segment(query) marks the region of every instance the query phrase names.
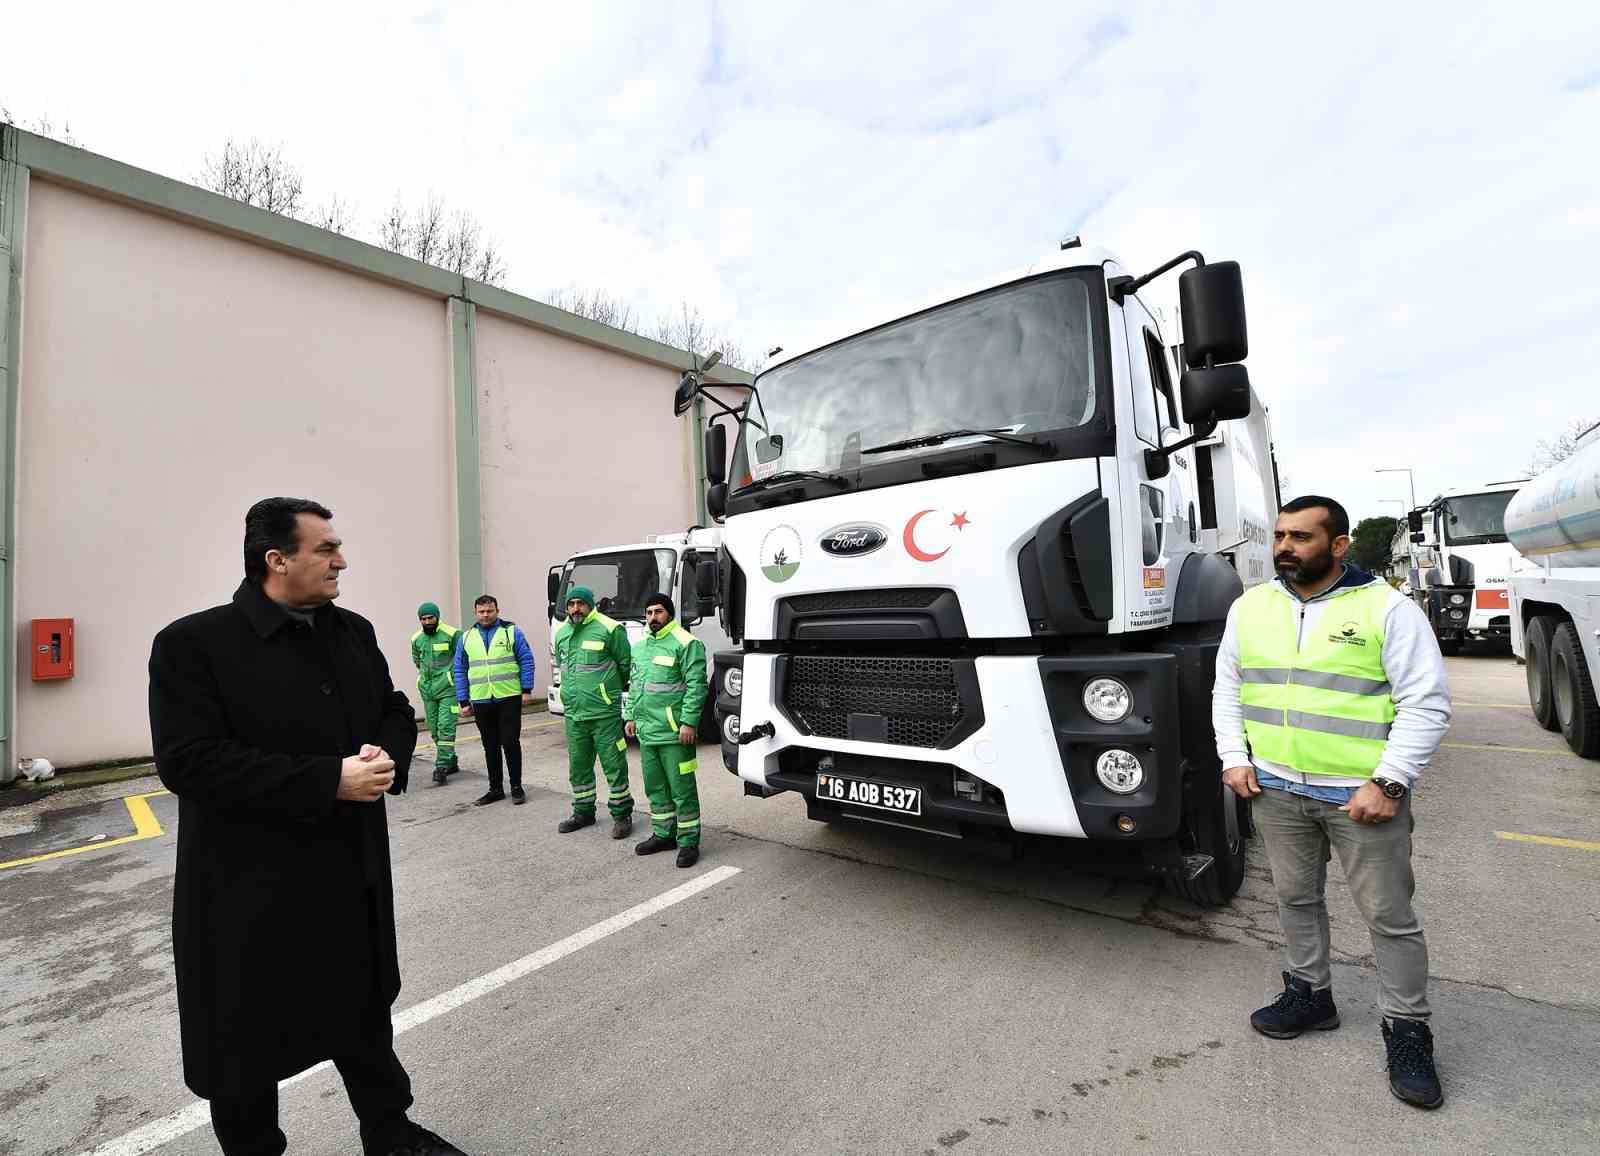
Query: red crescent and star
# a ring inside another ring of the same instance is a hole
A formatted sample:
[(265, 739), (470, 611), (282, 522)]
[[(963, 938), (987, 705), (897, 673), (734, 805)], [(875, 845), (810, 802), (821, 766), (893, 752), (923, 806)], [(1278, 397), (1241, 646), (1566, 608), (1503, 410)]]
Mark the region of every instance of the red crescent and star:
[[(903, 533), (903, 544), (906, 551), (912, 558), (922, 562), (930, 562), (937, 561), (949, 552), (950, 546), (936, 553), (930, 553), (921, 549), (915, 541), (915, 532), (918, 524), (926, 515), (936, 512), (932, 508), (922, 510), (912, 515), (905, 525)], [(965, 511), (955, 513), (950, 525), (958, 531), (963, 531), (971, 522)]]

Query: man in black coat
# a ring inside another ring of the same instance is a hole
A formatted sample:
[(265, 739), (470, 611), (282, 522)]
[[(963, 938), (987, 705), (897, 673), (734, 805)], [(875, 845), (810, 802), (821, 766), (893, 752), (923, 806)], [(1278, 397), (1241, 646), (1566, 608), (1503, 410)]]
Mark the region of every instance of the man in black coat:
[(336, 1064), (359, 1120), (363, 1153), (460, 1153), (458, 1149), (408, 1120), (410, 1080), (393, 1050), (390, 1011), (400, 987), (384, 794), (403, 794), (417, 734), (411, 706), (394, 687), (370, 622), (333, 604), (346, 563), (327, 508), (303, 499), (269, 498), (255, 504), (245, 517), (244, 580), (229, 603), (182, 618), (156, 635), (150, 659), (150, 711), (157, 770), (180, 801), (173, 934), (185, 1082), (209, 1101), (218, 1142), (228, 1156), (278, 1156), (287, 1146), (277, 1120), (277, 1082), (328, 1058)]

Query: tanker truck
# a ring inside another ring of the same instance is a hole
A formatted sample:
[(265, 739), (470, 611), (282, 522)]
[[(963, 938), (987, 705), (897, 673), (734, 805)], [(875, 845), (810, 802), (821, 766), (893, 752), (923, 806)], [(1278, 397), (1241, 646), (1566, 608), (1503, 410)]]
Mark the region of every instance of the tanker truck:
[(1599, 423), (1584, 434), (1575, 453), (1520, 489), (1505, 511), (1505, 528), (1510, 541), (1526, 561), (1513, 570), (1509, 582), (1513, 653), (1524, 662), (1530, 706), (1537, 721), (1548, 730), (1559, 731), (1576, 754), (1589, 758), (1600, 757), (1600, 548), (1600, 427)]

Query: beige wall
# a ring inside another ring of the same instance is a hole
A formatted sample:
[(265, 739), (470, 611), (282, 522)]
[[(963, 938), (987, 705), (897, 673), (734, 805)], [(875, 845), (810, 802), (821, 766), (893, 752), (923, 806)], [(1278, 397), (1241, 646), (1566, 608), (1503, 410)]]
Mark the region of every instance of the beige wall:
[[(243, 514), (252, 501), (275, 493), (312, 497), (332, 507), (351, 563), (341, 603), (374, 621), (398, 686), (414, 689), (407, 649), (417, 603), (428, 598), (453, 606), (457, 555), (448, 335), (445, 302), (34, 178), (28, 215), (20, 400), (16, 578), (19, 653), (16, 756), (46, 756), (61, 765), (149, 753), (145, 668), (153, 632), (182, 614), (227, 600), (240, 579)], [(75, 616), (78, 676), (67, 683), (33, 684), (26, 659), (29, 618)], [(559, 452), (561, 440), (539, 435), (545, 416), (528, 404), (509, 437), (540, 454)], [(521, 526), (539, 525), (545, 508), (518, 486), (512, 507)], [(509, 343), (518, 389), (541, 344)], [(520, 565), (524, 557), (494, 538), (501, 565)], [(550, 359), (593, 375), (592, 357)]]
[(693, 522), (695, 509), (688, 418), (672, 417), (672, 396), (679, 372), (478, 310), (477, 361), (485, 581), (506, 616), (524, 627), (536, 656), (540, 694), (549, 687), (546, 573), (576, 550), (638, 540), (647, 534), (682, 530)]

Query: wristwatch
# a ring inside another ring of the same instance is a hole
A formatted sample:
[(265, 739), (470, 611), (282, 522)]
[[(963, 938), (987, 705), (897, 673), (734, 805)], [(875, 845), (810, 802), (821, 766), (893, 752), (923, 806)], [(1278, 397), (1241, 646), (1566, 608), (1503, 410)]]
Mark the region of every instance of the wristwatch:
[(1396, 800), (1402, 799), (1406, 794), (1408, 789), (1406, 785), (1398, 781), (1379, 777), (1372, 777), (1371, 782), (1382, 790), (1386, 797)]

